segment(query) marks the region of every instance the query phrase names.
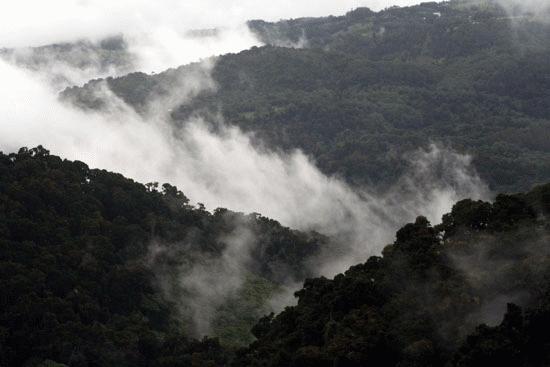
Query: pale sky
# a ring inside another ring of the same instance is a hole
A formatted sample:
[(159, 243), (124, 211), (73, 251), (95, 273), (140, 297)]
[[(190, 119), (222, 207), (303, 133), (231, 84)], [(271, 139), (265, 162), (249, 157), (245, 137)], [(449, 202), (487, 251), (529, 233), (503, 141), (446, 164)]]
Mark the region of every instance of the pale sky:
[(152, 29), (167, 28), (181, 31), (190, 29), (220, 27), (226, 26), (233, 27), (250, 19), (275, 20), (308, 16), (339, 15), (357, 7), (364, 6), (377, 10), (394, 5), (404, 6), (419, 3), (418, 0), (225, 0), (65, 0), (3, 0), (0, 9), (0, 47), (11, 47), (34, 46), (83, 38), (97, 39), (108, 35), (130, 31), (147, 32)]

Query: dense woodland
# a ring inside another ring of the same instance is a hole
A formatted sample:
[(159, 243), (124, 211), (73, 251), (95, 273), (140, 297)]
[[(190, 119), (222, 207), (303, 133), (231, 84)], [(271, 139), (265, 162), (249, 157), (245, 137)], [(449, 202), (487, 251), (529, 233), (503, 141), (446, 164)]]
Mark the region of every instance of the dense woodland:
[(457, 203), (449, 214), (444, 215), (442, 224), (433, 227), (423, 216), (397, 231), (395, 242), (384, 249), (381, 257), (372, 257), (331, 280), (323, 278), (305, 280), (304, 288), (296, 293), (298, 305), (287, 309), (279, 315), (263, 317), (252, 331), (259, 339), (247, 349), (239, 353), (234, 366), (483, 366), (494, 365), (517, 366), (547, 366), (550, 362), (550, 338), (547, 331), (550, 326), (550, 222), (550, 184), (525, 194), (513, 195), (499, 195), (494, 203), (466, 200)]
[[(550, 180), (550, 73), (550, 23), (546, 14), (510, 14), (486, 1), (452, 1), (401, 8), (392, 8), (376, 13), (362, 7), (341, 17), (310, 18), (272, 23), (253, 21), (248, 25), (269, 45), (218, 58), (213, 73), (218, 89), (204, 93), (171, 113), (175, 123), (182, 123), (193, 114), (221, 112), (226, 122), (255, 133), (259, 138), (277, 148), (300, 148), (313, 157), (325, 173), (342, 175), (351, 182), (384, 187), (400, 175), (407, 166), (402, 154), (433, 142), (440, 142), (460, 151), (473, 154), (475, 167), (496, 192), (527, 190), (535, 183), (544, 183)], [(114, 92), (139, 111), (152, 97), (169, 91), (173, 82), (188, 74), (198, 73), (199, 65), (191, 65), (153, 75), (134, 73), (122, 78), (107, 78), (107, 83)], [(101, 107), (101, 99), (93, 93), (93, 86), (101, 81), (96, 80), (81, 88), (69, 88), (62, 95), (83, 107)], [(302, 43), (303, 49), (279, 47)]]
[[(315, 253), (324, 239), (282, 227), (275, 221), (256, 215), (246, 215), (219, 208), (211, 214), (201, 207), (191, 207), (182, 192), (167, 184), (157, 191), (154, 184), (141, 185), (118, 174), (88, 168), (83, 162), (71, 162), (49, 154), (45, 148), (21, 149), (17, 154), (0, 154), (0, 319), (0, 366), (36, 366), (47, 359), (75, 366), (170, 366), (189, 365), (191, 360), (214, 360), (218, 365), (227, 359), (217, 341), (208, 339), (198, 342), (186, 339), (192, 331), (190, 315), (180, 315), (177, 304), (161, 290), (159, 283), (177, 285), (178, 279), (158, 278), (163, 272), (178, 273), (181, 266), (212, 256), (219, 256), (229, 244), (223, 238), (242, 227), (255, 234), (250, 263), (244, 265), (250, 273), (250, 285), (244, 287), (245, 295), (234, 295), (233, 309), (219, 311), (215, 327), (229, 345), (247, 341), (250, 326), (265, 312), (259, 307), (271, 291), (276, 291), (283, 275), (302, 279), (308, 276), (302, 262)], [(160, 242), (170, 252), (151, 261), (151, 249)]]

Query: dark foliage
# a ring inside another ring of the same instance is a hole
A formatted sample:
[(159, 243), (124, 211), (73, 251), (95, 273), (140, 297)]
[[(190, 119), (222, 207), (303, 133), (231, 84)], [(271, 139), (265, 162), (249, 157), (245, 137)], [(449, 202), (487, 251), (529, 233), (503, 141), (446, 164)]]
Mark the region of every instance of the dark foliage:
[[(500, 195), (493, 204), (467, 200), (457, 203), (451, 212), (445, 216), (442, 224), (433, 228), (423, 216), (400, 229), (393, 244), (386, 247), (382, 257), (371, 257), (366, 263), (355, 266), (331, 280), (323, 278), (306, 280), (303, 289), (296, 293), (299, 305), (287, 308), (281, 315), (264, 317), (252, 330), (259, 339), (248, 348), (239, 352), (234, 366), (261, 366), (484, 366), (496, 364), (507, 366), (546, 366), (550, 361), (550, 340), (546, 331), (550, 324), (550, 315), (548, 305), (550, 285), (550, 226), (541, 209), (548, 210), (550, 184), (523, 195)], [(520, 303), (527, 310), (524, 314), (519, 306), (510, 304), (502, 322), (498, 325), (508, 302)]]
[[(166, 259), (164, 266), (178, 272), (174, 264), (182, 263), (186, 253), (215, 255), (223, 251), (224, 243), (219, 239), (239, 223), (258, 235), (257, 245), (252, 254), (255, 263), (248, 271), (275, 283), (284, 271), (286, 276), (305, 277), (302, 260), (317, 249), (317, 241), (307, 235), (282, 227), (276, 222), (257, 215), (245, 215), (218, 208), (213, 215), (203, 209), (190, 206), (185, 195), (170, 185), (164, 185), (162, 191), (157, 191), (154, 184), (144, 186), (117, 174), (88, 168), (83, 162), (63, 160), (40, 147), (31, 149), (22, 148), (18, 154), (0, 154), (0, 341), (0, 366), (39, 366), (45, 359), (73, 366), (178, 366), (199, 365), (221, 365), (228, 359), (217, 340), (207, 339), (196, 341), (187, 338), (189, 327), (176, 319), (175, 309), (155, 286), (155, 271), (149, 266), (148, 257), (152, 241), (164, 243), (174, 250), (186, 249)], [(192, 246), (185, 242), (191, 233), (193, 237)]]

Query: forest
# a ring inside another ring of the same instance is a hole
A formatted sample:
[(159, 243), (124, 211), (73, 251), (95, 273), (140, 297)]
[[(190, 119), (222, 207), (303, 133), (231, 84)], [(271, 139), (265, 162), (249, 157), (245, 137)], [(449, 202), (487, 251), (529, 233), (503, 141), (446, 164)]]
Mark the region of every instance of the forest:
[(306, 280), (303, 289), (297, 292), (298, 305), (287, 309), (277, 316), (271, 315), (262, 318), (253, 330), (258, 339), (247, 349), (240, 351), (234, 365), (255, 366), (484, 366), (496, 364), (508, 366), (546, 366), (550, 361), (550, 339), (545, 331), (550, 325), (549, 290), (549, 241), (550, 185), (544, 185), (524, 194), (498, 195), (494, 203), (466, 200), (456, 203), (451, 212), (444, 216), (440, 225), (432, 226), (423, 216), (401, 228), (396, 234), (396, 241), (384, 249), (381, 256), (374, 256), (332, 279), (320, 278)]
[[(303, 262), (316, 253), (325, 240), (322, 236), (294, 231), (260, 215), (236, 213), (220, 208), (211, 213), (200, 206), (190, 206), (184, 194), (171, 185), (139, 184), (118, 174), (88, 168), (85, 163), (68, 161), (52, 155), (43, 146), (0, 156), (0, 288), (2, 292), (0, 311), (0, 366), (36, 366), (44, 359), (64, 362), (70, 366), (146, 366), (153, 360), (161, 367), (188, 363), (192, 359), (213, 358), (217, 363), (226, 360), (217, 341), (206, 339), (200, 342), (189, 340), (192, 313), (178, 314), (173, 292), (180, 292), (185, 304), (188, 289), (176, 289), (168, 294), (162, 291), (159, 283), (177, 285), (180, 279), (163, 277), (163, 273), (177, 274), (179, 268), (219, 255), (231, 244), (223, 238), (239, 228), (255, 234), (249, 262), (243, 265), (248, 273), (244, 294), (231, 295), (234, 309), (220, 310), (213, 322), (222, 340), (230, 345), (248, 343), (249, 328), (261, 315), (263, 301), (282, 283), (282, 277), (306, 278)], [(153, 243), (164, 243), (165, 251), (152, 258)]]

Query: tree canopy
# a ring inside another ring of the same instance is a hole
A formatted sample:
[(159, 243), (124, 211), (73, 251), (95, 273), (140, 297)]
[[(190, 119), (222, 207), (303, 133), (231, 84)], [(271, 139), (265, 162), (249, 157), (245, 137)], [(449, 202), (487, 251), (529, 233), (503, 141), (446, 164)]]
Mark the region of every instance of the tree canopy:
[[(89, 168), (83, 162), (63, 160), (41, 147), (29, 149), (23, 148), (16, 154), (0, 154), (0, 323), (0, 366), (38, 366), (48, 360), (75, 366), (169, 366), (190, 365), (191, 361), (210, 361), (218, 366), (228, 359), (215, 339), (192, 340), (192, 315), (180, 312), (191, 299), (176, 303), (162, 291), (163, 287), (178, 287), (180, 280), (177, 275), (203, 258), (218, 257), (230, 245), (222, 239), (239, 226), (255, 234), (250, 254), (251, 262), (242, 265), (251, 280), (243, 285), (243, 294), (236, 294), (213, 309), (215, 329), (225, 344), (242, 344), (250, 340), (249, 328), (264, 311), (264, 302), (278, 288), (282, 276), (300, 279), (308, 275), (302, 261), (315, 253), (324, 240), (321, 236), (297, 232), (259, 215), (247, 215), (219, 209), (211, 213), (200, 207), (193, 207), (182, 192), (167, 183), (158, 191), (158, 184), (142, 185), (117, 174)], [(163, 243), (164, 253), (152, 259), (153, 244)], [(161, 277), (165, 273), (173, 274), (175, 278)], [(247, 308), (248, 314), (239, 313)]]
[(550, 363), (549, 345), (550, 339), (545, 331), (550, 325), (550, 315), (548, 305), (550, 286), (550, 226), (546, 214), (550, 208), (550, 185), (545, 185), (527, 194), (498, 196), (494, 203), (466, 200), (457, 203), (449, 214), (445, 215), (442, 224), (433, 227), (423, 216), (397, 231), (395, 242), (385, 248), (382, 255), (355, 266), (331, 280), (324, 278), (306, 280), (303, 289), (297, 292), (298, 304), (277, 315), (263, 317), (253, 330), (258, 340), (237, 354), (233, 366), (484, 366), (497, 363), (506, 366), (544, 366)]

